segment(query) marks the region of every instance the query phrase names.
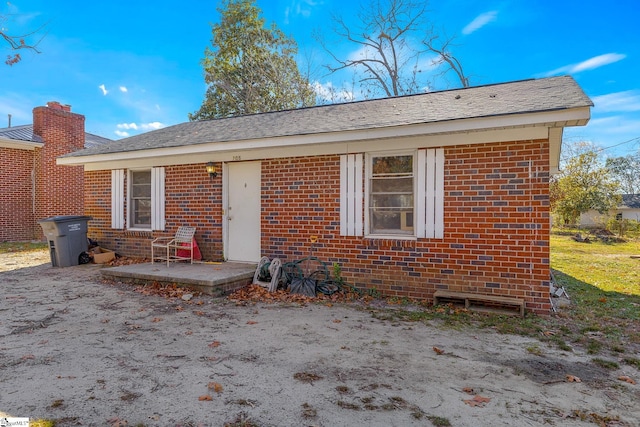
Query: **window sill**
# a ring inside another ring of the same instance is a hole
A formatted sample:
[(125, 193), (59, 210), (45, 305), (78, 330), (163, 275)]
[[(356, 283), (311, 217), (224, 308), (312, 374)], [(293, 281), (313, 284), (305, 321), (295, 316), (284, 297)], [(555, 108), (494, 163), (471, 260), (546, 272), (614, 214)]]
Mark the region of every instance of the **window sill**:
[(411, 236), (407, 235), (385, 235), (381, 234), (379, 235), (375, 234), (377, 235), (365, 235), (364, 237), (365, 239), (376, 240), (400, 240), (413, 241), (417, 241), (417, 237), (412, 235)]

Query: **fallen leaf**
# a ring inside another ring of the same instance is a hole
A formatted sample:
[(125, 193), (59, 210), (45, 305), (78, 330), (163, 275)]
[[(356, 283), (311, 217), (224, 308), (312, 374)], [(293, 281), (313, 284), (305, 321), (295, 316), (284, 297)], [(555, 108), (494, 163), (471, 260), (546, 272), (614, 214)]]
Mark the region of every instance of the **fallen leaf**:
[(617, 378), (621, 381), (622, 381), (635, 385), (636, 383), (637, 382), (628, 376), (620, 376)]
[(199, 401), (211, 401), (213, 400), (212, 396), (208, 395), (203, 395), (198, 398)]
[(467, 404), (473, 407), (474, 407), (478, 406), (483, 407), (492, 399), (478, 395), (476, 395), (471, 399), (467, 400), (463, 400), (465, 404)]
[(222, 385), (216, 382), (209, 382), (208, 387), (209, 389), (213, 389), (216, 393), (218, 393), (222, 392), (223, 388)]
[(21, 360), (28, 360), (35, 359), (35, 356), (32, 354), (29, 354), (22, 356)]
[(181, 306), (177, 306), (175, 309), (178, 311), (182, 311), (185, 309)]
[(334, 318), (333, 323), (341, 323), (341, 320), (339, 319), (335, 319)]
[(164, 319), (157, 317), (156, 317), (152, 319), (153, 324), (154, 323), (160, 322)]
[(466, 387), (461, 390), (466, 393), (472, 395), (470, 394), (474, 394), (474, 389), (470, 387)]
[(258, 323), (258, 322), (250, 320), (251, 321), (247, 321), (248, 326), (249, 325), (253, 325)]
[(189, 331), (191, 330), (187, 331), (186, 330), (185, 335), (192, 335), (193, 333), (193, 331)]
[(580, 383), (581, 381), (582, 380), (578, 377), (571, 375), (566, 375), (567, 382), (575, 382)]
[(555, 332), (553, 331), (545, 331), (542, 333), (546, 336), (554, 336), (555, 334)]
[(214, 348), (219, 347), (221, 343), (220, 342), (216, 340), (217, 341), (214, 341), (208, 345), (210, 348)]
[(206, 314), (202, 311), (198, 310), (193, 312), (195, 313), (194, 314), (198, 316), (203, 316)]
[(111, 427), (124, 427), (128, 425), (128, 422), (125, 420), (121, 419), (117, 417), (114, 417), (107, 420)]
[(445, 351), (439, 348), (434, 346), (433, 349), (434, 352), (439, 355), (443, 354)]

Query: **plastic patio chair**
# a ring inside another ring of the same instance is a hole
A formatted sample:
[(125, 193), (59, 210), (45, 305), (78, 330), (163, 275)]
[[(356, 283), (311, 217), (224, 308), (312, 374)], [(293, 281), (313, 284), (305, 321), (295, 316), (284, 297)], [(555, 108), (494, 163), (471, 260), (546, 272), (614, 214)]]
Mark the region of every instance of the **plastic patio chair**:
[[(152, 265), (156, 259), (166, 261), (168, 268), (171, 262), (185, 261), (188, 260), (193, 264), (194, 254), (194, 245), (193, 243), (196, 227), (186, 226), (182, 226), (178, 228), (174, 237), (159, 237), (153, 240), (151, 244), (152, 252)], [(185, 251), (189, 253), (189, 256), (184, 256)], [(162, 254), (155, 255), (159, 250)]]

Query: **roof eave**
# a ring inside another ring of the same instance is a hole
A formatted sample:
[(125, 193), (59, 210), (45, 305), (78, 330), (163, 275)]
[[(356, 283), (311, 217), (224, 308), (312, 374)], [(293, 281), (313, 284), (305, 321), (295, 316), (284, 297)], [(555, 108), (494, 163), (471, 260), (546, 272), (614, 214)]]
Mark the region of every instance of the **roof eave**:
[(36, 148), (40, 148), (44, 146), (44, 143), (38, 142), (17, 140), (13, 139), (0, 138), (0, 147), (3, 148), (17, 149), (26, 150), (35, 150)]
[(577, 108), (464, 119), (386, 127), (381, 128), (331, 132), (303, 135), (283, 136), (248, 140), (226, 141), (129, 151), (92, 155), (74, 155), (58, 158), (57, 163), (61, 165), (82, 165), (148, 158), (158, 156), (176, 156), (188, 154), (211, 154), (236, 151), (257, 150), (328, 143), (374, 140), (388, 138), (479, 131), (484, 130), (541, 126), (561, 129), (566, 126), (579, 126), (586, 125), (590, 117), (590, 108), (586, 106)]

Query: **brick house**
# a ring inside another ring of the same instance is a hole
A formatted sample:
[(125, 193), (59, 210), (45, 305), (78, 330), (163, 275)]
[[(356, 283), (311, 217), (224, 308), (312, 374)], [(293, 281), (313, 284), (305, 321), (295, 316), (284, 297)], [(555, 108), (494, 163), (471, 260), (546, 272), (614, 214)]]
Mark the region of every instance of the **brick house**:
[(84, 116), (70, 112), (70, 106), (50, 101), (46, 106), (36, 107), (33, 111), (33, 124), (0, 128), (0, 221), (0, 241), (28, 241), (42, 238), (42, 231), (37, 220), (56, 215), (84, 214), (84, 176), (82, 167), (64, 167), (56, 164), (56, 158), (67, 153), (94, 146), (103, 144), (111, 140), (84, 132)]
[[(88, 233), (102, 245), (128, 256), (150, 256), (150, 241), (155, 237), (172, 235), (179, 225), (197, 226), (197, 241), (205, 259), (256, 262), (262, 256), (290, 261), (310, 255), (310, 236), (319, 236), (312, 253), (326, 262), (339, 262), (345, 279), (356, 286), (377, 289), (381, 294), (431, 299), (436, 289), (524, 298), (528, 312), (549, 313), (549, 174), (557, 169), (564, 126), (584, 126), (589, 120), (592, 103), (572, 78), (564, 76), (373, 100), (180, 124), (60, 157), (59, 165), (84, 165), (86, 189), (85, 214), (93, 216)], [(205, 171), (208, 161), (218, 168), (214, 177)]]

